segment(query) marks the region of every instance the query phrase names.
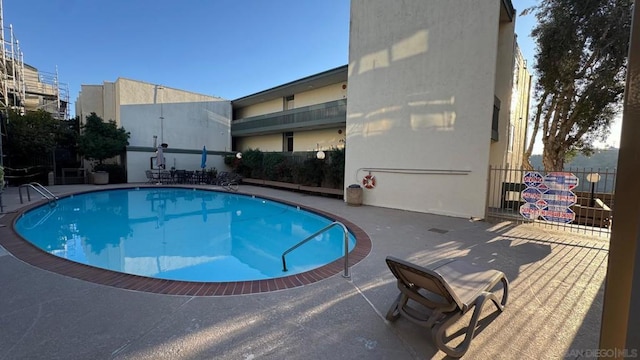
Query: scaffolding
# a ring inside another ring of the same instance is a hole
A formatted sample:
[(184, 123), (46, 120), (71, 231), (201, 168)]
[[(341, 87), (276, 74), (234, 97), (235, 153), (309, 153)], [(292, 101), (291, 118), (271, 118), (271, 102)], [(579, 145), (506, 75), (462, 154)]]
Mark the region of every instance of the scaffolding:
[(59, 83), (57, 66), (54, 73), (39, 72), (37, 68), (24, 63), (24, 55), (20, 48), (20, 43), (15, 37), (12, 24), (6, 29), (4, 23), (4, 17), (2, 0), (0, 0), (0, 166), (4, 166), (4, 156), (2, 148), (3, 140), (7, 138), (6, 126), (8, 111), (12, 110), (23, 115), (28, 111), (43, 110), (51, 114), (55, 119), (64, 120), (69, 120), (69, 91), (67, 83)]
[(12, 25), (5, 29), (2, 0), (0, 1), (0, 108), (4, 110), (10, 109), (22, 114), (28, 111), (32, 111), (41, 109), (50, 113), (55, 119), (65, 120), (69, 119), (69, 92), (67, 84), (59, 82), (57, 66), (54, 73), (39, 72), (37, 68), (24, 63), (24, 55), (20, 47), (20, 43), (15, 37)]

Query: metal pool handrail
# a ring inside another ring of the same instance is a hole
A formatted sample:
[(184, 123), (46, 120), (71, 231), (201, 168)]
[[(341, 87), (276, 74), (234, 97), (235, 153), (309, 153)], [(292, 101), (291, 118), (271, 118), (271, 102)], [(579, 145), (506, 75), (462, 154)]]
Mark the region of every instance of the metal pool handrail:
[(284, 272), (288, 271), (286, 264), (285, 255), (296, 249), (305, 243), (319, 235), (335, 226), (339, 226), (343, 229), (344, 243), (344, 273), (342, 276), (345, 278), (350, 278), (348, 263), (348, 231), (345, 225), (340, 222), (335, 221), (311, 235), (301, 241), (287, 250), (282, 254), (282, 258), (283, 270)]
[(55, 204), (58, 199), (59, 198), (41, 184), (37, 182), (30, 182), (32, 183), (24, 184), (19, 186), (19, 193), (20, 203), (23, 204), (22, 188), (26, 188), (27, 196), (28, 201), (32, 201), (31, 200), (29, 189), (32, 188), (37, 192), (44, 198), (48, 200), (49, 204)]

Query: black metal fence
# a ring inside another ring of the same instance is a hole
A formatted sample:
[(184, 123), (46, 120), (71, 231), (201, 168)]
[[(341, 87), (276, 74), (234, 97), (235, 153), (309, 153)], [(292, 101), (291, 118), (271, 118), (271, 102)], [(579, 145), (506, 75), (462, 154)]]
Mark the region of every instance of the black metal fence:
[(612, 214), (615, 198), (616, 169), (570, 168), (561, 172), (547, 172), (543, 170), (529, 170), (489, 167), (489, 174), (487, 208), (486, 218), (491, 221), (501, 221), (506, 220), (518, 223), (528, 223), (562, 230), (609, 237), (611, 227), (614, 220)]

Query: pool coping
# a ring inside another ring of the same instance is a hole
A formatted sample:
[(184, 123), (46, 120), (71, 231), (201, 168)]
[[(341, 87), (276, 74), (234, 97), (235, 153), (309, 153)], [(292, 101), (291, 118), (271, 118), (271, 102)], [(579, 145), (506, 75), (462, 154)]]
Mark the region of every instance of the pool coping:
[[(293, 288), (311, 284), (336, 275), (344, 271), (344, 257), (310, 271), (273, 279), (227, 282), (196, 282), (160, 279), (118, 272), (75, 262), (47, 253), (21, 237), (14, 229), (15, 223), (22, 214), (36, 207), (46, 204), (48, 200), (42, 200), (25, 206), (17, 211), (0, 218), (0, 231), (0, 244), (14, 257), (26, 263), (41, 269), (88, 282), (129, 290), (168, 295), (199, 296), (220, 296), (254, 294)], [(246, 196), (254, 196), (292, 206), (341, 222), (356, 237), (356, 245), (348, 255), (348, 267), (350, 268), (365, 258), (371, 252), (371, 240), (364, 230), (345, 218), (314, 208), (289, 201), (271, 197), (246, 193), (240, 191), (236, 193)], [(115, 187), (95, 190), (72, 192), (60, 195), (60, 198), (86, 193), (115, 190)], [(197, 186), (173, 186), (162, 187), (193, 189), (221, 192), (219, 190)], [(116, 188), (119, 189), (158, 188), (153, 185), (137, 185)]]

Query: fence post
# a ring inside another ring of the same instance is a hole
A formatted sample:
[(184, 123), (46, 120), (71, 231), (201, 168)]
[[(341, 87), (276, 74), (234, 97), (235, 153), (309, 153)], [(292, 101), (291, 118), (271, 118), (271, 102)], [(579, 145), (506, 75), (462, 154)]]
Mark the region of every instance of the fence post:
[(484, 219), (487, 220), (489, 211), (489, 210), (490, 188), (492, 167), (490, 164), (488, 167), (487, 183), (486, 188), (485, 210), (484, 215)]

